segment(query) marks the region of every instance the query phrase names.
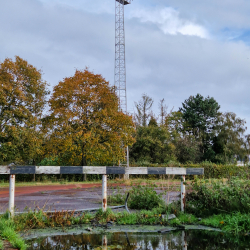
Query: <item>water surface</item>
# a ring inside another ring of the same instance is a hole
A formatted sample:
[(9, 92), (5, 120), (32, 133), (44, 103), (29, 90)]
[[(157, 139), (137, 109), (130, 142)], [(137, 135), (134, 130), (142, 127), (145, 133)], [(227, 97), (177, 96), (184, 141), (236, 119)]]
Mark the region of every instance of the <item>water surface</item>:
[(190, 230), (188, 231), (179, 231), (162, 234), (156, 233), (119, 233), (97, 234), (62, 235), (58, 236), (43, 237), (43, 238), (27, 240), (27, 243), (31, 246), (27, 249), (31, 250), (35, 249), (40, 250), (44, 249), (49, 250), (69, 249), (76, 250), (89, 250), (96, 249), (94, 250), (109, 249), (122, 249), (163, 250), (168, 249), (166, 250), (211, 249), (215, 250), (220, 249), (239, 249), (250, 250), (250, 236), (233, 237), (232, 235), (226, 235), (222, 233), (214, 232), (208, 232), (196, 230)]

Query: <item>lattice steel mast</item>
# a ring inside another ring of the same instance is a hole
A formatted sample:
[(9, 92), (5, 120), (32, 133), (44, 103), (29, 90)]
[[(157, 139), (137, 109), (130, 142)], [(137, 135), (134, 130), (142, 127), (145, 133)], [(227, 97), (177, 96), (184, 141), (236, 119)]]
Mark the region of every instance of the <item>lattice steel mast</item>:
[[(125, 52), (125, 40), (124, 17), (124, 6), (131, 3), (131, 0), (115, 0), (115, 77), (114, 81), (115, 85), (117, 88), (117, 92), (119, 99), (119, 109), (125, 113), (127, 113), (127, 107), (126, 84), (126, 75)], [(126, 165), (129, 166), (129, 157), (128, 146), (126, 149)]]
[(125, 53), (125, 39), (124, 18), (124, 5), (130, 4), (132, 0), (116, 0), (115, 3), (115, 80), (115, 85), (117, 88), (117, 92), (119, 99), (119, 105), (121, 110), (125, 113), (127, 112), (127, 108), (126, 87), (126, 74)]

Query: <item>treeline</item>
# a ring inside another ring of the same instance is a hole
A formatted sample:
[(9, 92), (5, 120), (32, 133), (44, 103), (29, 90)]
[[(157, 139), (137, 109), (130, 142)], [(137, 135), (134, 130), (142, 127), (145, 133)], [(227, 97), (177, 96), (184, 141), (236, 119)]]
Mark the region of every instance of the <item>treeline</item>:
[(151, 109), (154, 100), (144, 93), (139, 103), (135, 103), (136, 111), (134, 115), (134, 120), (136, 124), (136, 133), (135, 137), (136, 141), (130, 149), (130, 156), (133, 161), (139, 163), (167, 163), (172, 161), (176, 161), (182, 163), (199, 163), (204, 161), (208, 161), (219, 164), (236, 163), (237, 159), (249, 162), (250, 135), (245, 133), (247, 129), (245, 120), (238, 117), (232, 112), (220, 113), (220, 106), (216, 100), (212, 97), (204, 97), (199, 94), (190, 97), (184, 101), (178, 111), (168, 111), (163, 98), (159, 103), (159, 114), (154, 114)]
[(0, 66), (0, 164), (8, 164), (12, 162), (16, 164), (49, 165), (70, 165), (74, 166), (87, 165), (103, 165), (116, 163), (123, 158), (123, 148), (125, 144), (129, 146), (134, 143), (134, 139), (132, 135), (136, 132), (131, 116), (126, 115), (119, 111), (119, 104), (114, 87), (110, 87), (108, 82), (100, 75), (96, 75), (86, 69), (82, 71), (76, 70), (74, 76), (65, 78), (54, 87), (49, 98), (48, 83), (42, 79), (42, 73), (20, 57), (16, 56), (15, 61), (7, 58)]
[(94, 74), (87, 69), (82, 71), (76, 70), (74, 76), (65, 78), (54, 87), (51, 94), (48, 90), (49, 84), (42, 79), (42, 72), (17, 55), (14, 61), (8, 58), (0, 64), (0, 165), (11, 163), (33, 165), (69, 165), (73, 166), (90, 165), (115, 165), (124, 160), (124, 148), (129, 146), (131, 164), (148, 164), (153, 163), (168, 164), (172, 162), (183, 163), (199, 163), (205, 161), (217, 163), (233, 163), (237, 157), (248, 160), (250, 136), (245, 134), (246, 130), (245, 121), (239, 118), (233, 113), (221, 113), (219, 104), (211, 97), (204, 97), (198, 94), (190, 97), (184, 101), (178, 111), (168, 111), (163, 98), (159, 104), (159, 114), (152, 113), (153, 100), (145, 94), (139, 102), (135, 104), (137, 112), (133, 115), (127, 115), (119, 110), (119, 101), (115, 93), (116, 89), (110, 85), (101, 75)]

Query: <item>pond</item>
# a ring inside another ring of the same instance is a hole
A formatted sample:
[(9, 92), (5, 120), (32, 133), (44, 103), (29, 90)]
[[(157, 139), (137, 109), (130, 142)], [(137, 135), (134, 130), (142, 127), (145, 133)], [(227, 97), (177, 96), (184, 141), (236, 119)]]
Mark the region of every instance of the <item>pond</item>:
[(226, 235), (220, 232), (211, 232), (196, 230), (188, 230), (186, 231), (175, 231), (162, 234), (158, 233), (140, 233), (122, 232), (99, 234), (86, 234), (86, 233), (75, 235), (63, 235), (44, 237), (31, 239), (26, 241), (29, 245), (29, 250), (34, 250), (32, 249), (40, 250), (44, 249), (49, 250), (64, 250), (68, 249), (77, 250), (89, 250), (96, 249), (94, 250), (109, 249), (124, 249), (159, 250), (170, 250), (203, 249), (239, 249), (250, 250), (250, 236), (248, 235), (236, 238), (231, 235)]

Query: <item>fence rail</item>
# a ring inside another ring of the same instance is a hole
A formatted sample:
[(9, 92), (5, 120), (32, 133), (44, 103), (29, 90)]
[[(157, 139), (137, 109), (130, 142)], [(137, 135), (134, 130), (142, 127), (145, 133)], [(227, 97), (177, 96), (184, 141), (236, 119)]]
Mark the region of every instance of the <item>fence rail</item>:
[(190, 168), (168, 167), (125, 167), (111, 166), (113, 167), (107, 166), (0, 166), (0, 174), (12, 174), (10, 175), (19, 174), (100, 174), (104, 175), (113, 174), (130, 174), (134, 175), (139, 174), (144, 175), (153, 174), (155, 175), (160, 174), (166, 175), (164, 174), (171, 175), (204, 175), (204, 168)]
[(137, 167), (99, 166), (14, 166), (10, 165), (8, 166), (0, 166), (0, 174), (10, 174), (9, 187), (9, 215), (14, 217), (14, 207), (15, 185), (15, 175), (18, 174), (102, 174), (102, 208), (105, 212), (107, 208), (107, 175), (112, 174), (129, 174), (134, 175), (138, 174), (147, 175), (153, 174), (154, 175), (181, 175), (181, 211), (185, 211), (185, 179), (186, 175), (204, 175), (204, 168), (195, 168), (153, 167)]

